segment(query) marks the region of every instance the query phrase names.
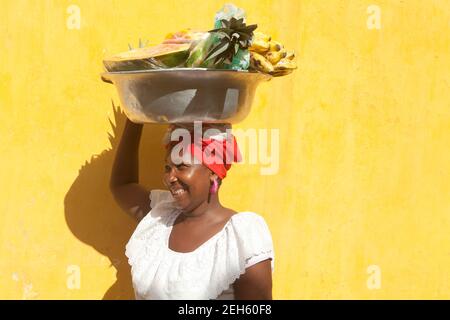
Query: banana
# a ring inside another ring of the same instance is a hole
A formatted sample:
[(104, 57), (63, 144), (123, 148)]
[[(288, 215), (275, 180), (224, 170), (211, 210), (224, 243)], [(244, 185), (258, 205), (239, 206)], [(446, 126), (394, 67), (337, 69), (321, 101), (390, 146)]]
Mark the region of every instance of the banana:
[(272, 65), (276, 65), (279, 61), (287, 56), (287, 52), (286, 50), (283, 50), (279, 51), (269, 51), (265, 56), (265, 57)]
[(260, 32), (255, 31), (252, 43), (249, 49), (250, 51), (250, 67), (255, 70), (269, 74), (275, 77), (284, 76), (294, 71), (297, 67), (295, 61), (295, 51), (287, 51), (281, 43), (274, 40), (269, 36)]
[(270, 73), (274, 71), (274, 66), (262, 55), (255, 52), (250, 52), (250, 65), (252, 68), (265, 73)]
[(283, 49), (283, 45), (280, 43), (276, 41), (273, 41), (273, 40), (269, 42), (269, 50), (273, 52), (279, 51)]
[(287, 75), (293, 72), (293, 69), (287, 69), (285, 70), (273, 71), (273, 72), (269, 74), (274, 77), (278, 77)]
[(284, 58), (280, 60), (274, 67), (275, 70), (295, 69), (297, 68), (296, 63), (293, 61), (286, 58)]
[(293, 60), (295, 57), (295, 52), (293, 51), (288, 51), (286, 57), (284, 57), (290, 60)]
[(276, 77), (285, 76), (293, 72), (295, 70), (291, 69), (287, 69), (283, 70), (273, 71), (274, 72), (270, 73), (271, 76)]
[(283, 58), (274, 66), (274, 70), (270, 74), (275, 77), (287, 75), (297, 68), (296, 63), (293, 61), (287, 58)]
[(271, 36), (258, 31), (254, 31), (253, 33), (254, 39), (261, 40), (267, 42), (271, 41)]
[(258, 39), (254, 39), (249, 49), (250, 51), (254, 51), (258, 53), (264, 53), (268, 51), (269, 49), (269, 42), (262, 40)]

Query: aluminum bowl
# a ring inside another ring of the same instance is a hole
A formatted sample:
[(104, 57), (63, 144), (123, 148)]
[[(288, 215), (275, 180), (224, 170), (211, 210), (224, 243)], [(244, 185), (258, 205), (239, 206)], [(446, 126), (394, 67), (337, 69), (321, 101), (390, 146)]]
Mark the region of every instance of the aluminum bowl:
[(209, 123), (228, 123), (232, 124), (240, 122), (249, 114), (257, 86), (260, 82), (271, 80), (271, 76), (256, 72), (192, 68), (174, 68), (166, 69), (118, 72), (109, 72), (101, 74), (103, 81), (114, 84), (117, 88), (122, 107), (125, 113), (130, 120), (137, 123), (182, 123), (198, 121)]

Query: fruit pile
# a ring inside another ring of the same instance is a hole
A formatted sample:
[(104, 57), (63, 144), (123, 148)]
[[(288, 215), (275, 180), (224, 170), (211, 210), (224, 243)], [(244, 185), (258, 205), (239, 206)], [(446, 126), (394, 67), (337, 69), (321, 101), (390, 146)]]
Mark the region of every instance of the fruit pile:
[(215, 29), (206, 32), (187, 29), (177, 32), (168, 34), (162, 43), (155, 46), (142, 47), (140, 42), (139, 48), (134, 49), (130, 47), (130, 51), (118, 54), (103, 61), (105, 67), (109, 72), (143, 70), (175, 68), (207, 68), (229, 70), (246, 70), (260, 72), (276, 77), (289, 74), (296, 68), (294, 51), (287, 51), (282, 44), (271, 39), (271, 37), (263, 33), (255, 31), (258, 25), (246, 25), (244, 11), (228, 3), (222, 10), (218, 12), (215, 18)]
[(289, 74), (297, 68), (294, 60), (295, 56), (295, 51), (287, 51), (282, 44), (276, 41), (272, 40), (270, 36), (260, 32), (254, 32), (252, 45), (249, 47), (250, 55), (250, 70), (254, 70), (269, 74), (273, 76), (283, 76)]

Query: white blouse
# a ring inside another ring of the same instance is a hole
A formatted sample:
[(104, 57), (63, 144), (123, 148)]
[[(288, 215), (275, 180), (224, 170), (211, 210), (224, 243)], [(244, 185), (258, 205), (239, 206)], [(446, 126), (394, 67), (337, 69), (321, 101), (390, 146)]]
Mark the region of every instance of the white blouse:
[(141, 220), (126, 246), (126, 255), (131, 266), (132, 278), (136, 299), (202, 299), (235, 299), (232, 285), (248, 267), (267, 259), (271, 259), (272, 272), (274, 268), (274, 254), (272, 238), (268, 227), (263, 217), (253, 212), (245, 211), (234, 214), (221, 230), (194, 251), (185, 253), (175, 252), (169, 248), (169, 237), (175, 220), (182, 211), (175, 206), (175, 201), (169, 191), (159, 190), (153, 190), (150, 195), (152, 210)]

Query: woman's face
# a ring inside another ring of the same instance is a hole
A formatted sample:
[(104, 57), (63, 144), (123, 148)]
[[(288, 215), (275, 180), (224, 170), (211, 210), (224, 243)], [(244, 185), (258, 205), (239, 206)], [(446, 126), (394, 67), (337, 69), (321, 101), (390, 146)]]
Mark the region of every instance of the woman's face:
[(213, 173), (204, 165), (194, 163), (193, 158), (190, 154), (183, 155), (181, 164), (173, 163), (169, 151), (166, 157), (166, 161), (164, 173), (164, 184), (168, 187), (179, 207), (185, 211), (190, 212), (199, 206), (202, 202), (207, 201), (211, 180)]

